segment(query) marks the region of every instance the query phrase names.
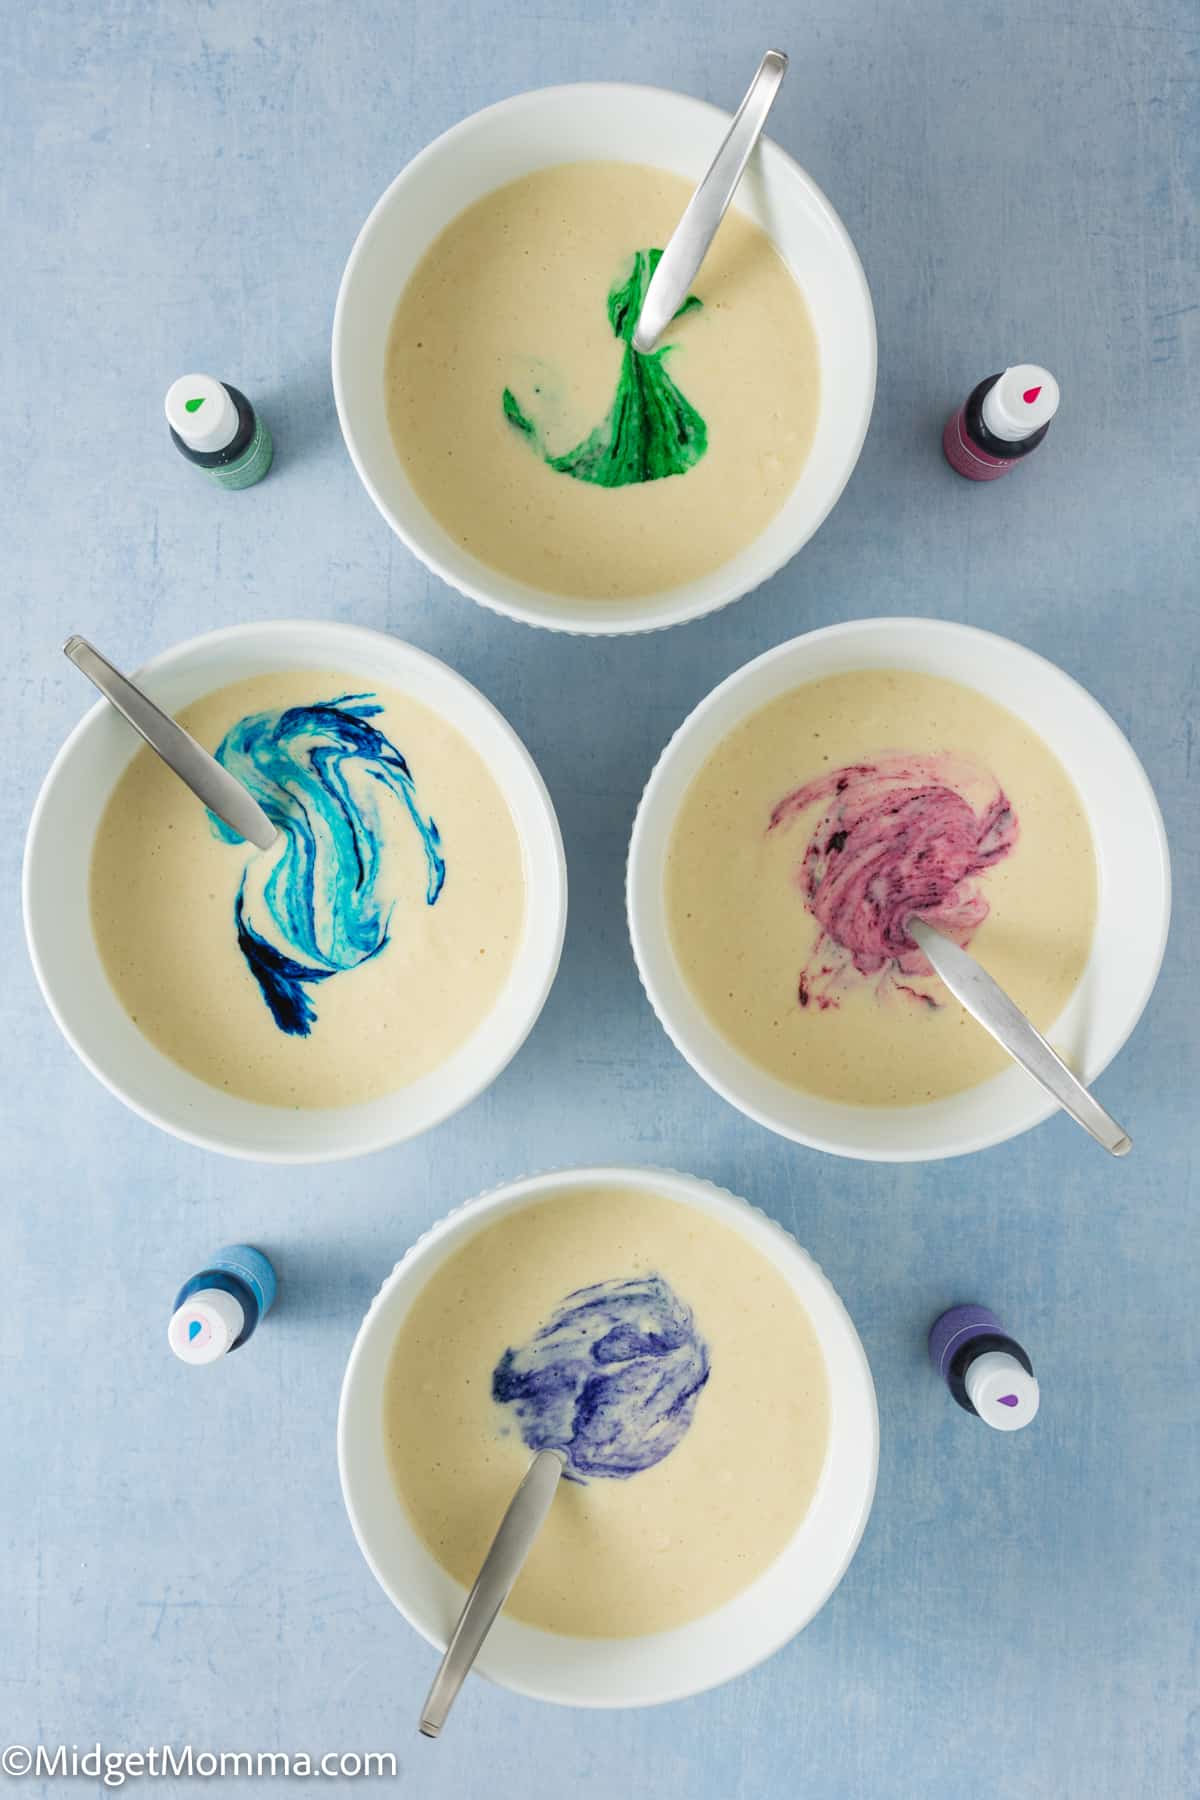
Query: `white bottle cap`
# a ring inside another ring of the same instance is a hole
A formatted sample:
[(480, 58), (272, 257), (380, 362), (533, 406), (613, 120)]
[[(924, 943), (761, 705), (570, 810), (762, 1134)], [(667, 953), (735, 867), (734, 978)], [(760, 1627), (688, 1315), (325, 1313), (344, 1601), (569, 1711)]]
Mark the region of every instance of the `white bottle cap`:
[(166, 395), (165, 410), (170, 426), (190, 449), (205, 454), (215, 453), (227, 447), (236, 435), (239, 423), (237, 407), (222, 383), (207, 375), (195, 374), (182, 377), (173, 383)]
[(1056, 380), (1048, 371), (1038, 365), (1016, 365), (1007, 369), (985, 394), (981, 407), (983, 423), (993, 435), (1006, 441), (1015, 442), (1025, 439), (1050, 421), (1058, 410), (1060, 394)]
[(175, 1355), (185, 1362), (199, 1365), (216, 1361), (230, 1350), (244, 1329), (245, 1317), (242, 1307), (233, 1295), (222, 1289), (207, 1288), (196, 1291), (185, 1300), (171, 1318), (168, 1329), (168, 1342)]
[(965, 1378), (965, 1387), (972, 1406), (985, 1423), (999, 1430), (1017, 1430), (1030, 1423), (1038, 1410), (1039, 1388), (1036, 1380), (1017, 1359), (1007, 1352), (995, 1350), (983, 1353), (969, 1365)]

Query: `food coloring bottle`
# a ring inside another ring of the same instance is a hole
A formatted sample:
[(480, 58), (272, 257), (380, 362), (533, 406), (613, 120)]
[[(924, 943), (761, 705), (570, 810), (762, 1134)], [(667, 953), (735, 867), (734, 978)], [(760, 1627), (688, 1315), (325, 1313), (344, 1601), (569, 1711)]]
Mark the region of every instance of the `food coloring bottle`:
[(958, 1404), (997, 1430), (1014, 1431), (1030, 1423), (1039, 1408), (1039, 1387), (1026, 1351), (1006, 1333), (1000, 1321), (989, 1309), (979, 1305), (957, 1305), (944, 1313), (934, 1322), (929, 1335), (929, 1353), (935, 1369), (942, 1376)]
[(178, 1292), (168, 1330), (168, 1343), (177, 1357), (190, 1364), (208, 1364), (243, 1346), (274, 1301), (277, 1283), (273, 1266), (261, 1251), (246, 1245), (232, 1245), (217, 1252), (208, 1266), (188, 1280)]
[(207, 375), (187, 375), (174, 382), (166, 395), (165, 408), (172, 440), (182, 455), (201, 469), (216, 485), (229, 490), (244, 489), (259, 482), (268, 473), (274, 456), (271, 434), (242, 392)]
[(1060, 396), (1056, 379), (1045, 369), (1035, 365), (1016, 365), (981, 382), (957, 411), (948, 420), (943, 431), (943, 450), (953, 470), (972, 481), (991, 481), (1007, 473), (1040, 445), (1058, 408)]

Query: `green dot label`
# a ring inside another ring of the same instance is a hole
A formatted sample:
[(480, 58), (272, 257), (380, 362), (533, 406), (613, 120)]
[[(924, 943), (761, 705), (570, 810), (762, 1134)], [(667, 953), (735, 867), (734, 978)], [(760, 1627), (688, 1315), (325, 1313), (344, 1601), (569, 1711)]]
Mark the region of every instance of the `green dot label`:
[(204, 403), (204, 396), (193, 398), (185, 402), (185, 410), (190, 414), (194, 414)]

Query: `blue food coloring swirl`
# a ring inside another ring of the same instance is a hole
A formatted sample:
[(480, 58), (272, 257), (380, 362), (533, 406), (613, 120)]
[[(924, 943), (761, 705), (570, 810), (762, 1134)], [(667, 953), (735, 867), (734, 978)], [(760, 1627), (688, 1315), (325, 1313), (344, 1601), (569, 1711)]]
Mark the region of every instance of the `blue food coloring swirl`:
[(566, 1476), (580, 1482), (596, 1476), (626, 1479), (657, 1464), (676, 1448), (691, 1424), (698, 1395), (709, 1378), (711, 1358), (690, 1311), (659, 1274), (600, 1283), (572, 1292), (525, 1346), (506, 1349), (492, 1374), (492, 1398), (513, 1408), (525, 1444), (534, 1452), (553, 1447), (566, 1455)]
[[(404, 756), (370, 721), (384, 709), (370, 694), (349, 694), (327, 701), (246, 715), (226, 734), (216, 752), (217, 759), (251, 792), (281, 834), (276, 846), (246, 864), (233, 910), (238, 946), (281, 1032), (309, 1036), (317, 1013), (306, 989), (373, 959), (387, 946), (394, 901), (380, 896), (385, 831), (379, 805), (381, 788), (399, 801), (423, 845), (426, 869), (425, 903), (435, 905), (447, 875), (437, 825), (418, 806), (414, 781)], [(241, 845), (241, 837), (210, 813), (213, 832), (228, 843)]]

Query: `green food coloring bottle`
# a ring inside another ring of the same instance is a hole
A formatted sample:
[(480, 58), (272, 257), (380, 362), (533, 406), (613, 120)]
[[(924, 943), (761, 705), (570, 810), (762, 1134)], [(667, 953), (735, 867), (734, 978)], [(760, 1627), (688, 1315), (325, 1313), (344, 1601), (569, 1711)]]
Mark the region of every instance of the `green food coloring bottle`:
[(269, 430), (244, 395), (237, 389), (204, 374), (181, 376), (167, 392), (165, 408), (172, 439), (178, 451), (223, 489), (236, 490), (253, 486), (269, 472), (273, 457), (273, 443)]

